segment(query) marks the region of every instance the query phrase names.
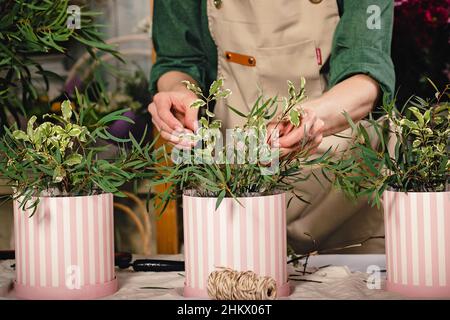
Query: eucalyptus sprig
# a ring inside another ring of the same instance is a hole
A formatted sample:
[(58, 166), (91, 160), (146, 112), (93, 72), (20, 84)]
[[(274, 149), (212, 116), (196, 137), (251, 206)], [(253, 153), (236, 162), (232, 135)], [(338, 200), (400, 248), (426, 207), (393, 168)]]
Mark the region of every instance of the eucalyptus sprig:
[[(14, 199), (19, 199), (22, 207), (35, 208), (39, 200), (39, 196), (82, 196), (108, 192), (122, 197), (120, 187), (131, 180), (152, 177), (154, 165), (160, 161), (160, 149), (153, 149), (154, 144), (148, 144), (144, 142), (145, 132), (139, 142), (131, 135), (126, 139), (120, 139), (113, 136), (108, 130), (108, 125), (115, 121), (121, 120), (133, 123), (131, 119), (123, 115), (128, 109), (119, 110), (106, 115), (93, 124), (88, 125), (84, 123), (86, 116), (94, 106), (87, 97), (77, 94), (77, 100), (78, 112), (74, 110), (74, 105), (68, 100), (62, 103), (62, 115), (48, 114), (44, 116), (44, 122), (37, 124), (37, 118), (33, 116), (28, 122), (26, 131), (19, 130), (15, 125), (10, 128), (6, 128), (6, 133), (0, 141), (0, 176), (7, 179), (10, 186), (14, 188)], [(108, 140), (113, 140), (119, 144), (118, 154), (111, 159), (106, 158), (102, 155), (109, 149)]]

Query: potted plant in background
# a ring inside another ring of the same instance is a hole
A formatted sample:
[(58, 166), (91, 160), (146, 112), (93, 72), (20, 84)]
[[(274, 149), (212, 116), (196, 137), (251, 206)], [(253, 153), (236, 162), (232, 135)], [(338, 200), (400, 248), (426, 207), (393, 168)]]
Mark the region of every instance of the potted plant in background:
[[(70, 100), (62, 103), (62, 115), (49, 114), (44, 116), (44, 122), (37, 126), (35, 116), (30, 118), (25, 132), (15, 126), (7, 131), (0, 143), (0, 174), (7, 179), (13, 189), (16, 254), (16, 274), (15, 289), (17, 297), (32, 299), (90, 299), (112, 294), (118, 289), (114, 271), (113, 204), (113, 195), (122, 196), (119, 187), (133, 179), (150, 177), (152, 171), (148, 169), (156, 160), (151, 152), (152, 145), (136, 141), (131, 134), (128, 139), (117, 139), (108, 132), (108, 124), (119, 120), (132, 121), (123, 115), (127, 110), (119, 110), (104, 116), (94, 124), (84, 125), (85, 116), (92, 106), (86, 97), (77, 94), (78, 113), (74, 111)], [(98, 146), (97, 140), (108, 139), (130, 144), (129, 151), (122, 147), (115, 159), (102, 159), (101, 155), (109, 146)]]
[(335, 174), (335, 185), (353, 197), (369, 196), (373, 205), (384, 205), (387, 269), (387, 278), (386, 289), (414, 297), (450, 297), (450, 195), (448, 184), (450, 169), (448, 146), (450, 135), (450, 105), (447, 101), (449, 86), (442, 92), (437, 91), (434, 99), (426, 100), (416, 97), (409, 100), (401, 111), (395, 107), (395, 102), (385, 103), (383, 110), (388, 122), (383, 123), (370, 120), (380, 141), (380, 145), (374, 146), (371, 137), (364, 126), (355, 124), (349, 119), (356, 136), (351, 153), (326, 167), (327, 171)]
[(1, 31), (0, 58), (0, 133), (3, 134), (3, 127), (15, 122), (20, 122), (21, 115), (43, 115), (49, 108), (48, 94), (51, 81), (57, 80), (62, 81), (61, 76), (46, 67), (39, 57), (43, 55), (54, 54), (69, 55), (70, 48), (75, 45), (80, 45), (86, 48), (92, 58), (97, 59), (97, 55), (107, 52), (117, 56), (113, 46), (106, 44), (102, 39), (102, 35), (98, 30), (93, 18), (96, 14), (83, 8), (83, 11), (79, 17), (82, 28), (71, 28), (67, 26), (72, 17), (69, 10), (69, 0), (46, 1), (34, 0), (5, 0), (0, 3), (0, 27)]
[[(127, 138), (130, 131), (137, 137), (144, 131), (145, 127), (150, 125), (150, 123), (146, 108), (151, 101), (151, 96), (148, 90), (148, 78), (143, 69), (136, 63), (123, 64), (123, 69), (119, 70), (114, 70), (106, 62), (102, 61), (102, 63), (83, 71), (86, 78), (84, 82), (77, 78), (82, 83), (72, 84), (73, 80), (69, 81), (65, 89), (65, 93), (60, 96), (63, 101), (67, 96), (73, 97), (76, 89), (89, 96), (94, 106), (89, 116), (95, 121), (106, 114), (125, 108), (130, 109), (124, 115), (133, 120), (133, 124), (127, 121), (120, 120), (110, 124), (110, 133), (119, 138)], [(78, 76), (78, 73), (71, 71), (74, 77)], [(122, 70), (126, 67), (135, 69), (133, 70)], [(115, 87), (111, 84), (115, 83)]]
[[(269, 144), (271, 140), (276, 141), (277, 135), (276, 130), (267, 133), (267, 123), (271, 121), (289, 121), (298, 127), (303, 112), (296, 106), (306, 98), (303, 78), (299, 90), (289, 81), (289, 98), (285, 99), (259, 97), (247, 115), (230, 106), (231, 110), (245, 119), (245, 125), (228, 130), (225, 146), (220, 132), (221, 123), (209, 109), (212, 101), (228, 97), (231, 92), (222, 88), (223, 81), (219, 79), (212, 84), (207, 95), (193, 83), (186, 82), (187, 88), (198, 95), (198, 99), (190, 107), (200, 108), (204, 115), (199, 120), (200, 126), (196, 132), (181, 135), (183, 141), (197, 146), (193, 148), (176, 147), (172, 152), (172, 163), (158, 168), (161, 178), (154, 181), (153, 185), (165, 183), (169, 186), (165, 193), (159, 195), (162, 204), (172, 197), (176, 197), (181, 188), (183, 195), (183, 213), (186, 277), (184, 295), (190, 297), (209, 297), (217, 299), (271, 299), (289, 295), (289, 289), (286, 260), (287, 256), (286, 240), (286, 205), (285, 192), (292, 189), (295, 183), (310, 178), (302, 171), (326, 159), (327, 153), (316, 159), (308, 159), (309, 148), (302, 148), (283, 155)], [(283, 108), (277, 113), (279, 103)]]

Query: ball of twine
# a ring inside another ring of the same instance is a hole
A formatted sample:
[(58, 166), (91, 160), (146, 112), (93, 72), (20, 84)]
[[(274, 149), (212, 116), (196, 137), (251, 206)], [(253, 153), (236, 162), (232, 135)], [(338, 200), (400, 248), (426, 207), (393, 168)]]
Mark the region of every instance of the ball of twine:
[(210, 298), (218, 300), (272, 300), (276, 299), (277, 293), (277, 287), (276, 282), (273, 278), (266, 276), (259, 276), (252, 271), (236, 271), (229, 268), (219, 268), (220, 270), (211, 272), (208, 278), (207, 290)]

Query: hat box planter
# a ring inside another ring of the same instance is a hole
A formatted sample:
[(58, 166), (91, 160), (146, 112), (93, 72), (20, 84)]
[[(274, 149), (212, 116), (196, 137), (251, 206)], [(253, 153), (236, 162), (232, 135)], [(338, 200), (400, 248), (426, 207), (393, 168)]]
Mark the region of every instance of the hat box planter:
[(259, 276), (267, 276), (272, 278), (276, 281), (277, 297), (287, 297), (290, 293), (289, 284), (287, 278), (286, 217), (286, 210), (285, 193), (274, 195), (238, 198), (239, 204), (234, 198), (224, 198), (217, 210), (215, 210), (216, 198), (199, 197), (183, 195), (183, 213), (185, 264), (185, 279), (184, 296), (189, 297), (208, 298), (207, 286), (210, 273), (221, 268), (228, 268), (238, 271), (253, 271)]
[[(84, 122), (92, 105), (86, 96), (77, 94), (78, 113), (74, 111), (70, 101), (63, 102), (61, 106), (62, 115), (54, 114), (45, 115), (41, 124), (35, 124), (39, 120), (34, 116), (30, 117), (25, 132), (13, 125), (0, 139), (0, 175), (6, 178), (13, 191), (15, 240), (16, 252), (16, 271), (15, 292), (18, 298), (33, 299), (91, 299), (113, 294), (117, 289), (117, 280), (114, 273), (114, 247), (113, 196), (125, 196), (119, 189), (126, 183), (141, 178), (152, 178), (154, 163), (158, 161), (159, 149), (152, 149), (152, 145), (136, 141), (131, 135), (129, 139), (118, 139), (110, 134), (108, 124), (119, 120), (132, 121), (122, 115), (128, 110), (119, 110), (104, 116), (90, 125)], [(118, 144), (119, 152), (106, 160), (103, 156), (109, 145), (98, 145), (99, 140), (111, 140), (128, 144), (127, 148)]]
[(29, 299), (91, 299), (103, 297), (115, 293), (118, 287), (114, 269), (114, 247), (113, 196), (110, 192), (96, 195), (72, 197), (40, 197), (36, 210), (22, 210), (18, 201), (14, 200), (14, 221), (16, 260), (16, 270), (15, 293), (18, 298)]
[(383, 197), (383, 203), (385, 223), (386, 251), (386, 262), (387, 272), (386, 289), (409, 297), (434, 298), (450, 298), (450, 192), (405, 192), (385, 191)]
[(387, 121), (383, 123), (371, 121), (380, 141), (379, 145), (373, 146), (369, 134), (363, 126), (349, 122), (358, 135), (353, 144), (353, 153), (331, 169), (336, 178), (336, 184), (352, 197), (367, 196), (372, 203), (384, 208), (386, 265), (387, 273), (386, 290), (417, 298), (450, 298), (450, 192), (448, 183), (450, 170), (448, 142), (450, 138), (450, 103), (440, 101), (447, 93), (448, 88), (442, 92), (436, 92), (434, 100), (427, 100), (416, 97), (410, 99), (400, 112), (394, 101), (386, 102), (383, 108)]
[[(305, 97), (305, 80), (301, 79), (299, 91), (289, 82), (289, 98), (281, 101), (276, 97), (266, 99), (261, 95), (246, 115), (230, 106), (231, 110), (244, 118), (245, 125), (227, 131), (225, 148), (223, 148), (220, 129), (222, 124), (207, 107), (213, 101), (227, 98), (231, 92), (223, 87), (223, 78), (212, 83), (208, 93), (203, 94), (201, 89), (194, 84), (185, 81), (187, 88), (200, 97), (192, 103), (191, 108), (205, 108), (205, 116), (201, 116), (198, 131), (179, 136), (196, 146), (194, 148), (174, 147), (171, 153), (172, 163), (159, 167), (161, 178), (153, 181), (153, 185), (162, 184), (169, 186), (164, 193), (158, 194), (162, 204), (179, 195), (178, 190), (183, 190), (183, 224), (184, 228), (185, 280), (184, 293), (185, 297), (211, 298), (221, 300), (258, 300), (285, 297), (290, 294), (287, 271), (286, 209), (289, 202), (285, 199), (286, 193), (298, 179), (303, 181), (308, 178), (303, 169), (320, 163), (326, 156), (309, 160), (309, 146), (291, 151), (284, 156), (280, 156), (280, 150), (274, 146), (278, 135), (276, 131), (269, 131), (267, 125), (271, 120), (278, 124), (285, 121), (296, 127), (300, 125), (303, 114), (297, 107)], [(279, 102), (283, 112), (277, 114)]]

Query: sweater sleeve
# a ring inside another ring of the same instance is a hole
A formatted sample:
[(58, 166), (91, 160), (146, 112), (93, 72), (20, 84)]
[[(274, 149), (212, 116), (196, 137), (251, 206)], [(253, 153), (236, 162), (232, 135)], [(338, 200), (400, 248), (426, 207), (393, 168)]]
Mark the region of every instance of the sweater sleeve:
[(394, 5), (394, 1), (390, 0), (382, 0), (374, 2), (370, 0), (347, 0), (343, 2), (343, 12), (335, 33), (330, 62), (330, 72), (329, 85), (331, 87), (338, 83), (355, 74), (367, 74), (379, 83), (380, 87), (384, 94), (391, 98), (394, 96), (395, 84), (395, 75), (393, 63), (391, 57), (391, 46), (393, 25)]
[(156, 60), (152, 68), (150, 76), (150, 90), (153, 95), (157, 92), (157, 81), (163, 74), (169, 71), (179, 71), (187, 74), (197, 81), (200, 87), (205, 88), (208, 82), (208, 62), (207, 55), (204, 51), (204, 45), (202, 39), (204, 25), (203, 22), (201, 1), (195, 0), (155, 0), (154, 5), (153, 24), (152, 35), (154, 48), (156, 52)]

